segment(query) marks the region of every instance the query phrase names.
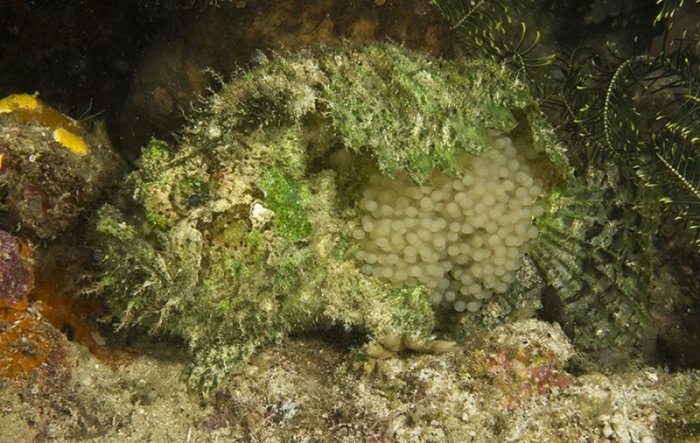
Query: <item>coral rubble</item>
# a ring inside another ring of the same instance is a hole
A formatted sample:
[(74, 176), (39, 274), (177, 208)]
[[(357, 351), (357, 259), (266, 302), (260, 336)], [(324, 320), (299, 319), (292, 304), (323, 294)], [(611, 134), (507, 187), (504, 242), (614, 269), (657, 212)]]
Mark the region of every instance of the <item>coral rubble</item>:
[(17, 225), (39, 238), (52, 238), (68, 229), (85, 210), (118, 175), (122, 167), (122, 163), (113, 151), (105, 134), (97, 129), (94, 133), (85, 130), (81, 124), (69, 118), (29, 94), (14, 94), (0, 100), (0, 183), (2, 190), (0, 197), (0, 207), (3, 223)]

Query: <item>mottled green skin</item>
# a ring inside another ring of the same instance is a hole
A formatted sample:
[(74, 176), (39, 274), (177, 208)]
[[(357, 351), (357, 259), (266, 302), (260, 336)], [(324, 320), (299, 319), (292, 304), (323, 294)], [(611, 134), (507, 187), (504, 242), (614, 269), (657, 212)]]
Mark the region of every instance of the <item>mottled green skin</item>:
[(295, 333), (327, 328), (336, 325), (360, 329), (375, 338), (406, 336), (416, 338), (427, 337), (436, 325), (433, 312), (423, 287), (395, 288), (360, 273), (352, 257), (356, 245), (349, 235), (357, 220), (356, 201), (369, 175), (378, 169), (389, 176), (405, 169), (417, 183), (425, 180), (434, 167), (456, 171), (456, 159), (462, 152), (481, 153), (494, 131), (509, 132), (514, 129), (550, 156), (558, 174), (567, 175), (566, 162), (543, 124), (526, 88), (500, 66), (483, 60), (454, 63), (426, 60), (389, 44), (358, 49), (345, 47), (269, 61), (224, 87), (191, 122), (177, 148), (155, 141), (145, 148), (140, 169), (131, 174), (122, 193), (99, 212), (97, 226), (100, 247), (104, 255), (101, 288), (110, 308), (125, 326), (138, 325), (157, 333), (182, 336), (198, 356), (189, 381), (207, 391), (260, 347)]

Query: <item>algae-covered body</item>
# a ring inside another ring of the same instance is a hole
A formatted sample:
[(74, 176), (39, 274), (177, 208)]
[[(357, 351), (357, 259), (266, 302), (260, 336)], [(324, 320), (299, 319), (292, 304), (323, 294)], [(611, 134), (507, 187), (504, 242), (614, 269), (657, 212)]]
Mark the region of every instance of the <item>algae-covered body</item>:
[(345, 47), (306, 53), (267, 62), (224, 87), (191, 122), (177, 148), (155, 141), (144, 149), (141, 167), (129, 177), (123, 192), (100, 211), (97, 224), (104, 271), (100, 283), (108, 304), (124, 325), (140, 325), (158, 333), (183, 336), (198, 356), (190, 381), (206, 390), (261, 346), (291, 334), (335, 326), (355, 327), (380, 340), (389, 337), (428, 338), (436, 323), (428, 291), (420, 285), (389, 284), (361, 272), (354, 256), (359, 245), (352, 235), (362, 213), (358, 204), (370, 176), (378, 172), (391, 177), (403, 172), (417, 184), (429, 182), (434, 169), (458, 175), (461, 155), (478, 155), (489, 149), (495, 134), (517, 134), (539, 153), (546, 153), (549, 175), (562, 177), (568, 175), (567, 163), (547, 130), (527, 89), (501, 66), (483, 60), (454, 63), (428, 60), (388, 44), (361, 48)]

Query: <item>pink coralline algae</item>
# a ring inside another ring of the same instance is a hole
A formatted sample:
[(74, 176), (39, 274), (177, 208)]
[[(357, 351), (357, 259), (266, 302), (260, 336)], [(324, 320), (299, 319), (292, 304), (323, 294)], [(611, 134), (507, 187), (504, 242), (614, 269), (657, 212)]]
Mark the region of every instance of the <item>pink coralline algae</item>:
[(33, 286), (33, 275), (31, 270), (27, 247), (19, 240), (9, 233), (0, 230), (0, 308), (10, 308), (18, 310), (22, 310), (26, 308), (27, 302), (27, 294)]

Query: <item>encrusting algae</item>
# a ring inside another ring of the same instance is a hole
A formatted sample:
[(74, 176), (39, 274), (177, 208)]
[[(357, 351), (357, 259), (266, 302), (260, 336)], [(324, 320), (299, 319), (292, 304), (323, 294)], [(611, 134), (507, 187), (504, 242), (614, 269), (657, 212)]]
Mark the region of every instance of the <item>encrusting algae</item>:
[(113, 151), (104, 131), (98, 126), (90, 130), (29, 94), (14, 94), (0, 100), (0, 200), (0, 214), (6, 222), (36, 238), (49, 239), (68, 230), (88, 207), (99, 198), (104, 189), (123, 171), (123, 163)]
[(47, 361), (52, 355), (56, 361), (62, 359), (63, 345), (61, 334), (42, 319), (41, 315), (29, 308), (28, 294), (34, 287), (34, 278), (33, 265), (27, 245), (7, 232), (0, 231), (0, 377), (15, 378), (24, 376)]
[(99, 333), (90, 319), (94, 318), (103, 310), (96, 301), (89, 300), (69, 294), (64, 288), (68, 287), (65, 269), (52, 272), (41, 272), (35, 276), (34, 258), (27, 243), (4, 231), (0, 231), (0, 378), (20, 379), (45, 366), (67, 366), (67, 339), (85, 346), (102, 362), (112, 368), (127, 363), (131, 356), (122, 349), (104, 345), (103, 339), (98, 342)]
[(121, 361), (122, 353), (115, 352), (113, 357), (94, 341), (93, 328), (85, 320), (98, 311), (94, 303), (65, 294), (65, 275), (72, 267), (66, 262), (59, 264), (60, 271), (47, 273), (45, 259), (52, 254), (37, 246), (41, 240), (49, 240), (60, 234), (68, 233), (79, 221), (79, 217), (99, 198), (101, 193), (118, 175), (123, 165), (97, 127), (92, 131), (29, 94), (14, 94), (0, 100), (0, 219), (4, 229), (12, 229), (21, 239), (8, 232), (0, 232), (0, 376), (20, 379), (47, 365), (64, 365), (66, 339), (61, 332), (67, 332), (71, 339), (83, 344), (106, 362)]
[(76, 122), (47, 105), (41, 102), (34, 96), (27, 94), (13, 94), (0, 100), (0, 113), (11, 113), (17, 116), (23, 121), (37, 123), (52, 130), (52, 136), (61, 146), (73, 153), (80, 156), (87, 154), (89, 150), (88, 146), (84, 139), (79, 135), (81, 131)]

